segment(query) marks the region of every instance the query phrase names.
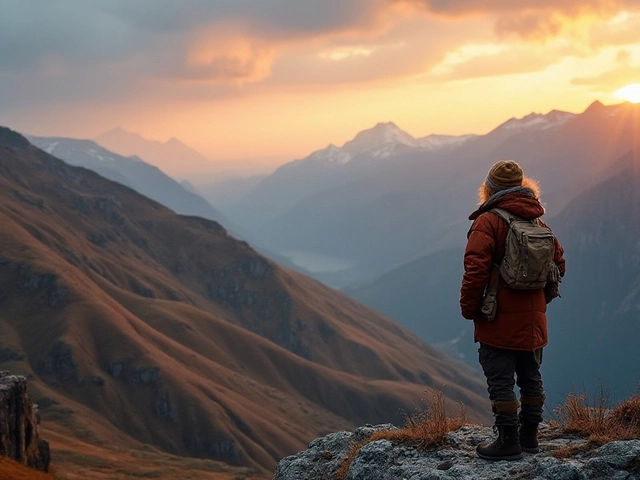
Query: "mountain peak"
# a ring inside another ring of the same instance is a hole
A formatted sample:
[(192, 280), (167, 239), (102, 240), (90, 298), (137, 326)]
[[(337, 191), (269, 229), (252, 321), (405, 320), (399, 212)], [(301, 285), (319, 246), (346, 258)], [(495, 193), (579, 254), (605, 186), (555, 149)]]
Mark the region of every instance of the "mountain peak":
[(118, 141), (122, 142), (123, 141), (135, 141), (137, 142), (146, 140), (140, 134), (129, 131), (125, 129), (120, 126), (117, 126), (97, 136), (94, 140), (99, 144), (105, 143), (108, 144), (109, 142)]
[(546, 114), (541, 114), (533, 112), (521, 118), (517, 118), (513, 117), (502, 124), (496, 129), (507, 130), (545, 130), (550, 128), (559, 127), (569, 120), (575, 117), (576, 115), (572, 113), (557, 110), (553, 110)]
[(23, 149), (28, 147), (30, 143), (25, 137), (14, 131), (8, 128), (0, 126), (0, 146), (9, 148), (14, 149)]
[(584, 113), (589, 112), (595, 112), (600, 111), (606, 108), (604, 104), (598, 100), (596, 100), (588, 106)]
[(134, 155), (155, 166), (171, 176), (181, 179), (187, 177), (194, 178), (202, 174), (210, 174), (214, 168), (213, 164), (201, 154), (175, 137), (171, 137), (166, 141), (150, 140), (137, 133), (131, 133), (121, 127), (116, 127), (94, 138), (98, 144), (120, 155), (128, 157)]
[(185, 146), (184, 143), (177, 138), (176, 137), (172, 137), (164, 143), (169, 146), (179, 146), (183, 147)]
[(406, 132), (402, 130), (393, 122), (379, 122), (372, 128), (359, 132), (354, 139), (344, 144), (342, 149), (352, 155), (356, 155), (380, 148), (388, 144), (395, 143), (411, 146), (420, 146), (415, 138)]

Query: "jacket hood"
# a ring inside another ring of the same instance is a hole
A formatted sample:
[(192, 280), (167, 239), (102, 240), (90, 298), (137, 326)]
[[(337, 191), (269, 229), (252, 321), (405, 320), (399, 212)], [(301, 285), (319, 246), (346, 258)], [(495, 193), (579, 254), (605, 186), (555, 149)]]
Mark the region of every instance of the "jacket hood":
[(524, 219), (532, 219), (540, 217), (544, 214), (544, 209), (533, 190), (527, 187), (519, 186), (510, 189), (502, 190), (493, 195), (469, 216), (469, 220), (474, 220), (480, 215), (494, 208), (501, 208), (515, 215)]

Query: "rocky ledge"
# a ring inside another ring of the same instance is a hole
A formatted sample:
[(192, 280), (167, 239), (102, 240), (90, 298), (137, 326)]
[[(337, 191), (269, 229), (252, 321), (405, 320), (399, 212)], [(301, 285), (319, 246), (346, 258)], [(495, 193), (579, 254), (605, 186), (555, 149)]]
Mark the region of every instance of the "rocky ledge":
[[(508, 479), (537, 480), (588, 480), (592, 479), (623, 480), (640, 480), (640, 440), (614, 441), (596, 448), (590, 447), (585, 439), (566, 435), (542, 423), (540, 430), (541, 452), (537, 454), (525, 454), (521, 460), (492, 462), (478, 458), (474, 449), (479, 443), (494, 438), (491, 427), (466, 426), (447, 434), (444, 445), (425, 451), (406, 445), (395, 445), (387, 440), (378, 440), (365, 444), (351, 463), (344, 480), (504, 480)], [(334, 480), (352, 445), (365, 441), (371, 434), (379, 430), (396, 429), (391, 425), (367, 426), (358, 428), (355, 432), (336, 432), (312, 441), (307, 450), (281, 460), (276, 469), (274, 480)]]
[(33, 405), (29, 399), (27, 391), (27, 381), (25, 377), (12, 375), (5, 371), (0, 371), (0, 454), (27, 466), (48, 472), (50, 461), (50, 454), (48, 441), (39, 438), (39, 419), (37, 407)]

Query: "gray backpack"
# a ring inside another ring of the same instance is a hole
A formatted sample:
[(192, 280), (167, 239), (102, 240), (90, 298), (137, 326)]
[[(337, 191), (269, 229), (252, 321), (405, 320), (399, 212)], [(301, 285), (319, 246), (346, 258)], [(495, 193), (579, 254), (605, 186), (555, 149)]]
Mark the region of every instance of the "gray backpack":
[(554, 236), (550, 229), (541, 225), (537, 219), (526, 220), (512, 214), (503, 209), (495, 208), (490, 210), (505, 220), (509, 226), (505, 246), (505, 255), (499, 266), (499, 271), (508, 286), (515, 289), (543, 289), (548, 281), (554, 283), (560, 282), (559, 271), (557, 266), (554, 262), (555, 245)]

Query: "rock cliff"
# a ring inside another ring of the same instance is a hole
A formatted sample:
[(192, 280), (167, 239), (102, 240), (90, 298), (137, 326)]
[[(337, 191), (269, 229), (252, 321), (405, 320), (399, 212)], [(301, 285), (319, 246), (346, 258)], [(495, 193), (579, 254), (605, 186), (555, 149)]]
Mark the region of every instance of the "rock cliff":
[(37, 407), (33, 405), (29, 399), (27, 391), (27, 382), (25, 377), (12, 375), (5, 371), (0, 371), (0, 455), (10, 458), (29, 467), (44, 471), (48, 471), (50, 460), (49, 443), (39, 438), (39, 419)]
[[(521, 460), (492, 462), (478, 458), (475, 452), (476, 445), (493, 437), (492, 429), (488, 427), (468, 426), (447, 434), (443, 446), (424, 451), (405, 445), (395, 445), (387, 440), (378, 440), (365, 444), (351, 463), (344, 480), (495, 480), (516, 479), (539, 480), (640, 480), (640, 440), (615, 441), (594, 448), (584, 439), (563, 434), (543, 423), (540, 430), (541, 452), (537, 454), (525, 454)], [(348, 454), (352, 446), (365, 440), (376, 431), (396, 428), (391, 425), (366, 426), (351, 432), (336, 432), (312, 441), (307, 450), (280, 460), (273, 480), (334, 480), (343, 460)]]

